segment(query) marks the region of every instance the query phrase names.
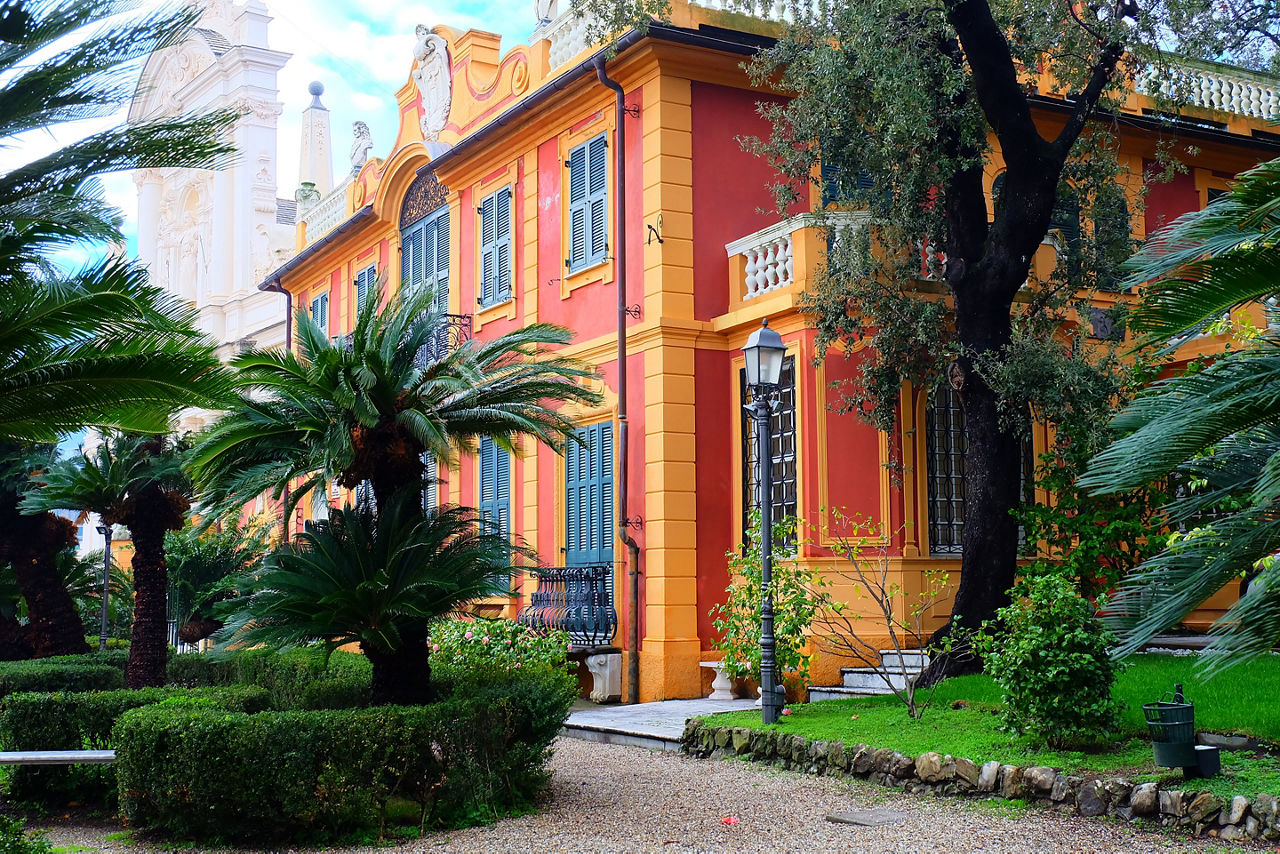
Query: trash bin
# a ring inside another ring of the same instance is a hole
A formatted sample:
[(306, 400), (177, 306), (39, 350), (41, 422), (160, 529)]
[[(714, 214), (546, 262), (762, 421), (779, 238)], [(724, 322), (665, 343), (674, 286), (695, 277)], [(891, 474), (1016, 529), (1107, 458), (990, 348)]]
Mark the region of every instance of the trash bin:
[(1171, 694), (1154, 703), (1144, 704), (1143, 709), (1153, 744), (1155, 763), (1163, 767), (1180, 767), (1184, 769), (1198, 769), (1195, 747), (1194, 705), (1186, 700), (1182, 692), (1182, 686), (1178, 683)]

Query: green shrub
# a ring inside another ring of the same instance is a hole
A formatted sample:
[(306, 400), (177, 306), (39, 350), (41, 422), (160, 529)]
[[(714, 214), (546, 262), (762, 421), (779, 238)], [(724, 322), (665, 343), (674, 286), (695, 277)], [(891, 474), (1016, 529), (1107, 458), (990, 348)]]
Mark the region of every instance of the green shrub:
[(241, 839), (332, 838), (354, 830), (379, 828), (392, 796), (420, 804), (424, 826), (451, 827), (491, 820), (530, 805), (546, 781), (545, 762), (576, 690), (569, 674), (541, 668), (511, 674), (477, 690), (440, 683), (443, 700), (427, 706), (240, 714), (158, 706), (134, 710), (121, 717), (114, 732), (121, 813), (131, 826), (154, 826), (175, 835)]
[(261, 648), (216, 657), (199, 653), (177, 655), (169, 662), (168, 677), (170, 684), (193, 688), (233, 685), (252, 685), (266, 689), (271, 695), (273, 707), (280, 709), (348, 708), (366, 704), (371, 670), (368, 661), (359, 654), (334, 652), (327, 661), (321, 648), (303, 648), (282, 652)]
[(552, 668), (565, 669), (570, 638), (566, 632), (558, 630), (536, 631), (508, 619), (442, 619), (433, 623), (430, 630), (431, 648), (430, 662), (433, 676), (447, 680), (474, 679), (487, 680), (491, 674), (528, 668)]
[(39, 836), (31, 836), (26, 833), (22, 820), (0, 816), (0, 854), (52, 854), (53, 850), (47, 841)]
[[(129, 638), (112, 637), (107, 637), (107, 650), (129, 650), (130, 642)], [(100, 641), (100, 635), (86, 635), (85, 640), (90, 646), (96, 649)]]
[(11, 694), (22, 692), (85, 691), (121, 689), (124, 685), (124, 674), (120, 668), (106, 664), (73, 663), (69, 664), (56, 663), (53, 659), (0, 663), (0, 701)]
[(1071, 579), (1050, 575), (1025, 579), (1012, 592), (1014, 602), (998, 612), (999, 635), (986, 625), (977, 640), (977, 649), (983, 657), (985, 670), (1002, 687), (1005, 725), (1014, 732), (1026, 732), (1055, 748), (1096, 741), (1115, 728), (1121, 706), (1110, 694), (1120, 666), (1108, 655), (1115, 638), (1103, 628), (1091, 603), (1079, 595)]
[[(108, 749), (112, 746), (110, 735), (116, 720), (129, 709), (155, 704), (181, 702), (201, 702), (213, 708), (253, 714), (269, 707), (269, 694), (261, 688), (238, 686), (233, 687), (192, 690), (161, 688), (75, 693), (25, 693), (9, 695), (0, 705), (0, 744), (7, 750), (49, 750)], [(72, 800), (97, 801), (114, 795), (115, 775), (110, 765), (15, 767), (10, 779), (9, 794), (19, 800), (58, 804)]]

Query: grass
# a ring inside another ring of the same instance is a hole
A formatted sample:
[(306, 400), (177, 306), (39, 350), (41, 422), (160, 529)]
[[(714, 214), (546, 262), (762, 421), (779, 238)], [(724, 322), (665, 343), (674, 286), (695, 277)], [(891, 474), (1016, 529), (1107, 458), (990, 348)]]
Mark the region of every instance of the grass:
[[(796, 705), (773, 728), (817, 740), (840, 740), (848, 746), (859, 742), (912, 755), (933, 751), (982, 762), (993, 760), (1025, 766), (1045, 765), (1068, 771), (1123, 776), (1140, 781), (1159, 781), (1174, 787), (1184, 784), (1181, 771), (1155, 767), (1141, 705), (1158, 699), (1176, 683), (1183, 683), (1185, 696), (1195, 704), (1197, 729), (1217, 732), (1246, 734), (1268, 743), (1280, 743), (1280, 706), (1271, 699), (1280, 695), (1280, 656), (1269, 656), (1225, 672), (1207, 681), (1195, 675), (1195, 656), (1138, 655), (1117, 682), (1114, 695), (1128, 705), (1118, 731), (1104, 739), (1105, 747), (1097, 750), (1052, 750), (1028, 737), (1012, 735), (999, 728), (1000, 690), (993, 680), (982, 675), (953, 678), (939, 685), (923, 717), (913, 721), (895, 697), (871, 697)], [(1197, 780), (1189, 785), (1225, 796), (1263, 792), (1280, 794), (1280, 755), (1222, 752), (1223, 775), (1207, 780)], [(762, 727), (758, 712), (734, 712), (712, 716), (714, 725)]]

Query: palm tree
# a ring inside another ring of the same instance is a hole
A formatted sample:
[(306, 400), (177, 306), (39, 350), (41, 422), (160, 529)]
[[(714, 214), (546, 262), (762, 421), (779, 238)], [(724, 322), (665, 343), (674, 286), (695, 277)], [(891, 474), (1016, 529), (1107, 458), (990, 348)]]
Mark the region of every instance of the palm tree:
[[(123, 170), (158, 167), (216, 167), (226, 162), (233, 149), (221, 133), (237, 116), (221, 112), (198, 118), (172, 118), (111, 128), (56, 150), (0, 175), (0, 358), (0, 439), (55, 441), (61, 433), (87, 424), (159, 433), (168, 429), (168, 415), (178, 407), (212, 405), (226, 390), (226, 381), (208, 347), (196, 343), (189, 310), (145, 285), (145, 273), (127, 261), (108, 257), (70, 275), (51, 264), (52, 253), (88, 241), (120, 241), (119, 213), (106, 203), (97, 176)], [(9, 0), (0, 11), (0, 143), (8, 144), (17, 134), (115, 113), (133, 93), (130, 83), (140, 57), (181, 40), (200, 14), (195, 8), (144, 14), (129, 0)]]
[(203, 499), (209, 506), (231, 512), (265, 490), (285, 501), (285, 516), (310, 491), (334, 480), (349, 489), (369, 481), (379, 509), (400, 489), (420, 486), (425, 472), (424, 453), (445, 461), (486, 435), (510, 451), (517, 436), (528, 435), (557, 448), (575, 424), (554, 406), (561, 403), (596, 404), (601, 397), (584, 384), (596, 375), (578, 360), (553, 355), (548, 348), (569, 343), (569, 331), (546, 324), (532, 325), (490, 341), (468, 341), (451, 350), (438, 346), (445, 319), (434, 305), (430, 288), (382, 303), (378, 288), (370, 288), (358, 311), (354, 330), (348, 340), (335, 342), (303, 311), (296, 320), (299, 352), (251, 351), (233, 362), (244, 390), (238, 406), (212, 426), (194, 450), (192, 472)]
[(10, 657), (44, 657), (88, 652), (79, 612), (58, 571), (58, 553), (76, 543), (75, 527), (71, 520), (50, 512), (26, 514), (19, 512), (19, 503), (28, 487), (31, 474), (49, 467), (57, 451), (51, 446), (31, 446), (0, 443), (0, 563), (8, 563), (12, 570), (15, 587), (26, 603), (27, 626), (15, 627), (14, 622), (4, 623), (4, 634)]
[(269, 554), (262, 569), (245, 577), (239, 597), (220, 606), (227, 625), (218, 635), (224, 648), (263, 645), (283, 648), (321, 642), (331, 651), (344, 644), (357, 643), (372, 665), (372, 700), (377, 704), (421, 704), (431, 700), (428, 622), (477, 599), (500, 592), (511, 571), (512, 547), (500, 530), (468, 508), (446, 508), (424, 514), (415, 495), (404, 491), (384, 504), (376, 515), (368, 507), (346, 508), (310, 526), (294, 541)]
[(183, 449), (167, 437), (143, 437), (121, 434), (101, 444), (94, 455), (60, 461), (36, 478), (37, 485), (22, 502), (23, 511), (36, 513), (61, 508), (97, 513), (106, 525), (122, 524), (128, 528), (134, 547), (132, 564), (135, 598), (130, 654), (126, 670), (126, 687), (134, 688), (164, 685), (167, 660), (167, 567), (165, 553), (165, 533), (182, 529), (190, 506), (190, 483), (183, 469)]
[(229, 596), (231, 579), (245, 572), (261, 560), (267, 536), (266, 528), (255, 531), (244, 530), (233, 522), (221, 530), (210, 531), (191, 526), (166, 535), (166, 557), (169, 579), (169, 605), (178, 626), (178, 638), (185, 643), (193, 644), (205, 639), (222, 627), (222, 622), (212, 617), (213, 605)]
[[(1167, 510), (1171, 523), (1181, 529), (1166, 550), (1138, 567), (1109, 606), (1109, 621), (1124, 633), (1120, 650), (1130, 652), (1183, 617), (1227, 583), (1257, 574), (1238, 601), (1213, 625), (1214, 639), (1207, 651), (1212, 670), (1270, 650), (1280, 639), (1280, 438), (1280, 337), (1271, 329), (1205, 367), (1159, 382), (1120, 413), (1113, 424), (1123, 437), (1095, 457), (1080, 485), (1100, 493), (1128, 490), (1166, 477), (1179, 487)], [(1233, 308), (1280, 294), (1280, 160), (1273, 160), (1241, 174), (1231, 192), (1202, 211), (1183, 216), (1149, 242), (1131, 262), (1133, 283), (1148, 283), (1133, 325), (1151, 341), (1177, 343), (1209, 326)]]

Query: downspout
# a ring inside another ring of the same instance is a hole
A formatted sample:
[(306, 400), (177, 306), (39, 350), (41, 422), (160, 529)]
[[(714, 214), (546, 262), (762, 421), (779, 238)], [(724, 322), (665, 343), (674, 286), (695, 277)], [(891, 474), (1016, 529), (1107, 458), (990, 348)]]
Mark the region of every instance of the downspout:
[(639, 703), (640, 612), (640, 548), (629, 532), (629, 443), (627, 357), (627, 298), (626, 281), (627, 247), (625, 221), (626, 179), (625, 142), (625, 93), (621, 85), (606, 75), (604, 55), (597, 55), (593, 62), (600, 83), (615, 92), (615, 221), (617, 225), (617, 248), (615, 254), (615, 277), (617, 300), (617, 338), (619, 445), (619, 507), (618, 529), (620, 538), (627, 548), (629, 559), (629, 597), (630, 621), (627, 703)]

